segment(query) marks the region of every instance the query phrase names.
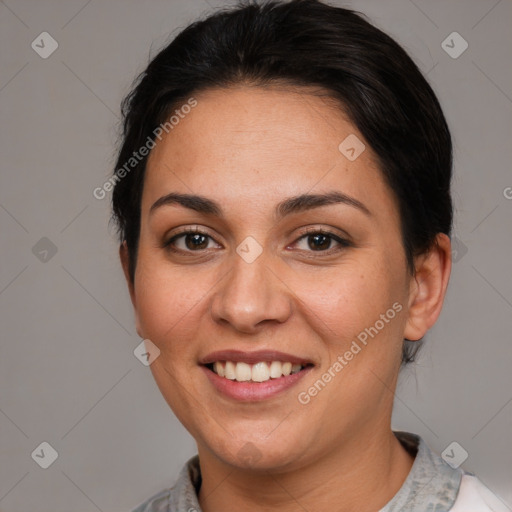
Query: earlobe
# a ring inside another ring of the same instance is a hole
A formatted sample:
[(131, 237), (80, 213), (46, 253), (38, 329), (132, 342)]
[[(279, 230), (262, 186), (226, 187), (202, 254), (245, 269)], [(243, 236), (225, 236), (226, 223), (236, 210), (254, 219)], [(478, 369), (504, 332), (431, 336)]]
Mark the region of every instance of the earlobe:
[(437, 320), (440, 314), (444, 300), (451, 270), (451, 243), (449, 237), (441, 232), (437, 237), (432, 249), (427, 253), (417, 257), (415, 263), (415, 274), (411, 279), (410, 288), (408, 317), (404, 333), (404, 337), (409, 340), (414, 341), (421, 339)]

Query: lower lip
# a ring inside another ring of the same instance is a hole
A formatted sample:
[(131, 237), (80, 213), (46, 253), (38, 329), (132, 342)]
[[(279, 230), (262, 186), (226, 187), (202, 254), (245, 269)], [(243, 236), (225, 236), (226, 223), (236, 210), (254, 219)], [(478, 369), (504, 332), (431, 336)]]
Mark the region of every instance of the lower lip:
[(263, 382), (240, 382), (221, 377), (205, 366), (201, 366), (207, 377), (217, 390), (224, 395), (239, 401), (251, 402), (269, 399), (290, 388), (300, 381), (313, 367), (308, 367), (296, 373)]

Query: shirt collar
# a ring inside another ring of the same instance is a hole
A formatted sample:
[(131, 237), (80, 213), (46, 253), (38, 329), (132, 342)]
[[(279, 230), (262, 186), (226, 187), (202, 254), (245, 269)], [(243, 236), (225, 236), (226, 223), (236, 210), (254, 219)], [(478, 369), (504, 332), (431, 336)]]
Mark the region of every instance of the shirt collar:
[(443, 459), (433, 452), (419, 436), (405, 432), (393, 432), (407, 451), (416, 456), (412, 467), (408, 476), (395, 496), (378, 512), (412, 512), (420, 510), (426, 512), (442, 512), (451, 509), (456, 500), (463, 473), (461, 469), (455, 469), (448, 465)]

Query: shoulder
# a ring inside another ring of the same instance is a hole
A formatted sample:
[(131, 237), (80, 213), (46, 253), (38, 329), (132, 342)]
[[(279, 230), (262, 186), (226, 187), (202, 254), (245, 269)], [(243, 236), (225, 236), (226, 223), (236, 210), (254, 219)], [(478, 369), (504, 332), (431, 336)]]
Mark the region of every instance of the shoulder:
[(131, 512), (179, 512), (193, 510), (199, 511), (200, 507), (198, 502), (197, 493), (201, 484), (201, 478), (199, 462), (199, 457), (196, 455), (185, 464), (179, 474), (175, 485), (154, 495)]
[(475, 476), (468, 474), (464, 474), (462, 478), (457, 498), (450, 512), (508, 512), (511, 510)]
[(170, 497), (171, 491), (168, 489), (158, 493), (147, 500), (131, 512), (168, 512), (169, 508)]
[(131, 511), (133, 512), (168, 512), (169, 508), (169, 503), (171, 495), (171, 489), (166, 489), (165, 491), (161, 491), (150, 498), (136, 508)]

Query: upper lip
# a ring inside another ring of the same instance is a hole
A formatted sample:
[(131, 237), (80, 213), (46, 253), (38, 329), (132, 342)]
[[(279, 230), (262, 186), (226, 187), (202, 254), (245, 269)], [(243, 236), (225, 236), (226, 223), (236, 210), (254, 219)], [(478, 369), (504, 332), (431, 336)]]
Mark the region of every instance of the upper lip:
[(213, 363), (217, 361), (221, 361), (244, 362), (248, 364), (254, 364), (260, 362), (270, 362), (274, 361), (289, 362), (302, 365), (313, 364), (313, 362), (309, 359), (278, 351), (272, 350), (245, 351), (235, 350), (224, 350), (212, 352), (200, 359), (199, 363), (204, 365)]

